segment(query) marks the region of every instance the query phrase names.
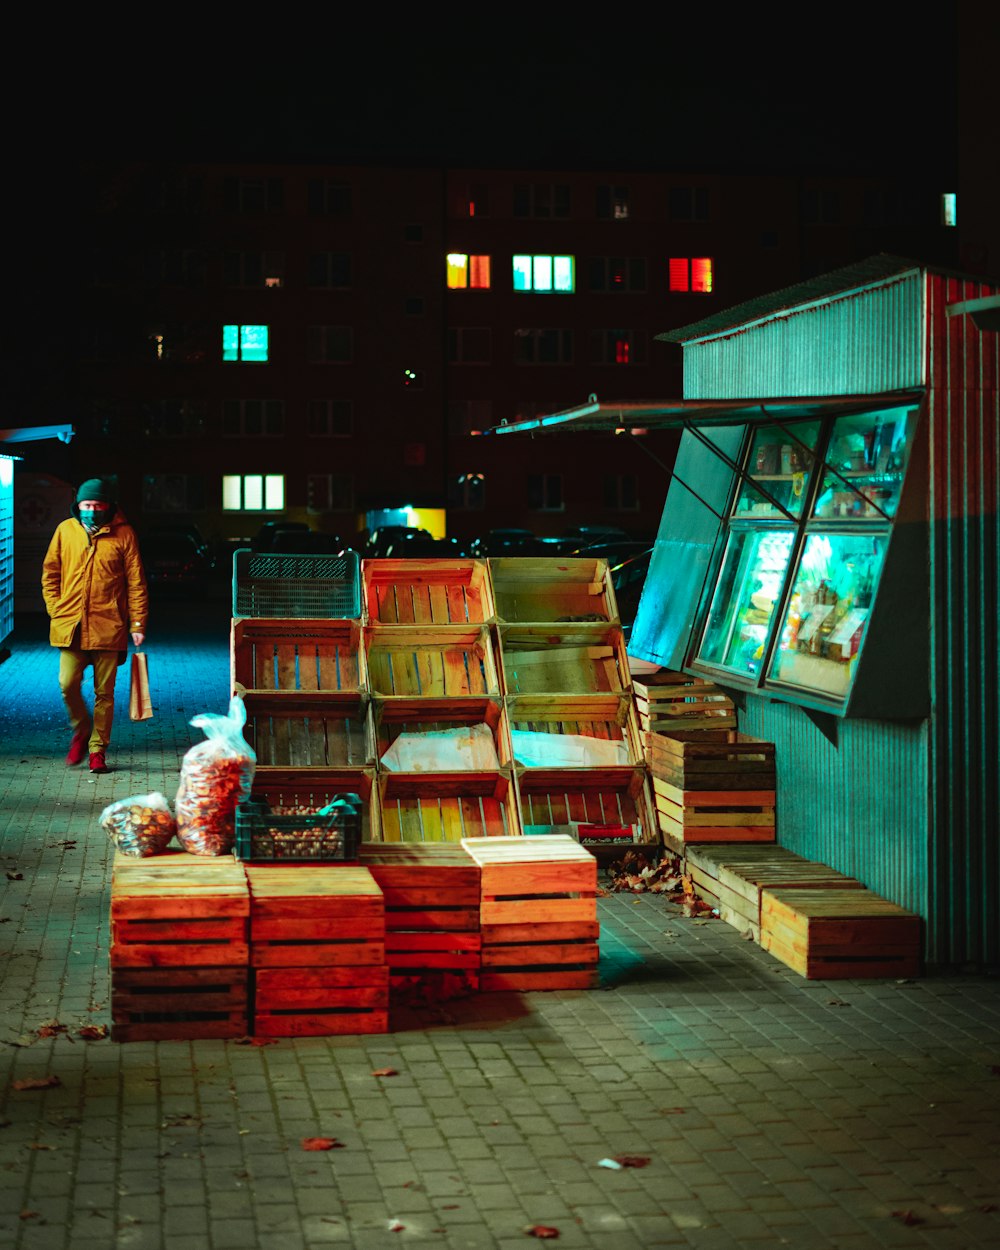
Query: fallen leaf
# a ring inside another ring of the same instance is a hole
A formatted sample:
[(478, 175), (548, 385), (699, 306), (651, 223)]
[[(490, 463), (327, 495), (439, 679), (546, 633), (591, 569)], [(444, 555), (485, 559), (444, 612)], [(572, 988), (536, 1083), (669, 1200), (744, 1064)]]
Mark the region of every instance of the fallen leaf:
[(923, 1218), (910, 1210), (901, 1210), (891, 1212), (893, 1218), (897, 1219), (905, 1225), (910, 1226), (919, 1225), (925, 1222)]
[(671, 1107), (667, 1108), (660, 1108), (661, 1114), (670, 1115), (674, 1115), (685, 1114), (685, 1108), (681, 1107)]
[(637, 1155), (626, 1154), (615, 1157), (615, 1161), (623, 1168), (643, 1168), (649, 1165), (651, 1161), (650, 1157)]
[(38, 1142), (32, 1142), (27, 1145), (27, 1149), (35, 1151), (53, 1151), (58, 1148), (54, 1145)]
[(388, 1230), (394, 1232), (402, 1231), (406, 1227), (402, 1222), (397, 1219), (393, 1219), (388, 1222)]
[(326, 1151), (336, 1148), (343, 1148), (344, 1144), (334, 1138), (328, 1137), (308, 1137), (301, 1140), (301, 1148), (305, 1151)]
[(597, 1166), (606, 1168), (612, 1170), (621, 1170), (623, 1165), (615, 1159), (607, 1158), (599, 1160)]
[(38, 1038), (46, 1038), (55, 1036), (68, 1032), (67, 1026), (62, 1024), (55, 1020), (44, 1023), (35, 1030)]
[(57, 1087), (62, 1085), (61, 1079), (55, 1075), (39, 1078), (27, 1078), (19, 1080), (13, 1082), (12, 1088), (20, 1091), (39, 1090)]
[(19, 1219), (23, 1221), (39, 1217), (40, 1213), (34, 1210), (24, 1209), (19, 1214)]
[(537, 1225), (527, 1228), (526, 1232), (530, 1235), (540, 1239), (552, 1239), (560, 1237), (559, 1230), (552, 1226)]
[(7, 869), (6, 876), (9, 881), (18, 881), (23, 880), (23, 873), (19, 872), (13, 872)]
[(398, 1071), (396, 1069), (389, 1067), (378, 1069), (372, 1071), (372, 1075), (376, 1077), (389, 1077), (398, 1075)]
[(446, 1204), (440, 1209), (447, 1210), (455, 1210), (460, 1209), (460, 1204)]
[(1000, 1207), (993, 1203), (987, 1203), (982, 1205), (978, 1208), (981, 1213), (993, 1213), (1000, 1210)]
[(743, 940), (752, 942), (755, 940), (752, 930), (748, 929), (741, 934)]
[(109, 1031), (107, 1025), (102, 1024), (100, 1025), (87, 1025), (80, 1027), (77, 1031), (77, 1035), (83, 1039), (88, 1041), (99, 1040), (107, 1038)]

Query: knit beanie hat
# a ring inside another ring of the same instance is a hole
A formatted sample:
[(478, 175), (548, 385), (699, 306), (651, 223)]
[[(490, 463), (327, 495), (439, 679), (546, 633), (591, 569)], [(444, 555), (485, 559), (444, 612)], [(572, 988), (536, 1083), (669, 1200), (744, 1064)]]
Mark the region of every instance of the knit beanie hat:
[(76, 495), (77, 504), (84, 500), (102, 501), (110, 505), (115, 502), (114, 493), (109, 483), (100, 478), (94, 478), (84, 481), (80, 486)]

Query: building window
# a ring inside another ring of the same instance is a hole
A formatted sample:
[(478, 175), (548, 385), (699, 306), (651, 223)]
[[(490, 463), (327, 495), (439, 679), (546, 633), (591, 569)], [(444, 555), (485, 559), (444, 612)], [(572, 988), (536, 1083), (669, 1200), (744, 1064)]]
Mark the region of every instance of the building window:
[(448, 289), (490, 289), (490, 257), (486, 255), (473, 255), (449, 253), (446, 260), (446, 280)]
[(267, 325), (223, 325), (223, 361), (267, 362), (269, 350), (269, 329)]
[(562, 474), (529, 474), (527, 480), (528, 508), (537, 511), (564, 511), (562, 482)]
[(670, 189), (668, 199), (669, 218), (673, 221), (706, 221), (709, 217), (709, 189), (705, 187), (677, 186)]
[(575, 262), (573, 256), (561, 255), (534, 255), (514, 254), (513, 259), (513, 290), (520, 292), (553, 293), (572, 293), (575, 288)]
[(200, 177), (150, 175), (143, 183), (142, 195), (144, 206), (151, 211), (178, 213), (197, 213), (203, 210), (204, 202), (204, 180)]
[(646, 359), (646, 341), (644, 332), (626, 329), (592, 330), (591, 337), (591, 361), (596, 364), (630, 365), (644, 364)]
[(353, 478), (350, 474), (307, 474), (307, 510), (311, 513), (352, 511), (354, 506)]
[(339, 289), (348, 289), (352, 286), (351, 257), (347, 252), (324, 252), (310, 253), (308, 261), (308, 286), (312, 288)]
[(605, 509), (612, 511), (637, 511), (639, 506), (636, 477), (632, 474), (606, 474), (603, 480), (603, 496)]
[(227, 177), (224, 181), (224, 200), (226, 211), (247, 214), (282, 211), (283, 206), (283, 184), (281, 178), (260, 178), (256, 179), (235, 177)]
[(562, 219), (569, 218), (571, 210), (571, 192), (568, 184), (536, 183), (538, 184), (516, 184), (514, 188), (513, 214), (515, 218), (539, 218), (543, 219), (558, 218)]
[(151, 285), (163, 285), (193, 288), (204, 287), (206, 280), (206, 264), (204, 254), (195, 250), (174, 248), (156, 250), (145, 255), (143, 265), (145, 281)]
[(184, 438), (205, 436), (207, 426), (207, 415), (205, 402), (180, 399), (165, 399), (149, 403), (145, 408), (145, 432), (148, 437), (161, 438)]
[(307, 413), (307, 434), (311, 437), (332, 437), (345, 438), (351, 436), (353, 429), (353, 404), (350, 400), (327, 399), (315, 399), (309, 401)]
[(352, 215), (352, 188), (348, 182), (338, 179), (310, 179), (307, 187), (308, 209), (311, 215), (346, 217)]
[(448, 363), (481, 364), (489, 363), (491, 356), (491, 331), (489, 327), (453, 327), (448, 330)]
[(142, 509), (144, 513), (164, 512), (169, 513), (181, 513), (199, 511), (204, 508), (204, 481), (201, 476), (180, 474), (144, 475), (142, 482)]
[(448, 405), (448, 432), (452, 435), (480, 435), (493, 426), (493, 400), (485, 400), (451, 400)]
[(802, 192), (801, 205), (802, 220), (809, 224), (837, 224), (840, 220), (840, 202), (839, 193), (834, 190), (827, 190), (807, 189)]
[(240, 512), (283, 511), (285, 506), (285, 480), (282, 474), (222, 475), (223, 511)]
[(711, 293), (713, 289), (713, 262), (711, 258), (670, 258), (668, 263), (669, 287), (670, 292)]
[(348, 326), (313, 325), (308, 327), (307, 344), (308, 360), (317, 363), (350, 363), (353, 358), (353, 329)]
[(486, 217), (490, 216), (489, 189), (486, 184), (479, 183), (470, 185), (468, 192), (468, 217)]
[(247, 399), (249, 400), (225, 400), (223, 406), (223, 427), (222, 432), (225, 437), (281, 437), (284, 432), (284, 403), (279, 400)]
[(573, 357), (573, 331), (569, 329), (519, 329), (514, 331), (515, 337), (515, 363), (522, 365), (555, 364), (571, 364)]
[(647, 267), (645, 258), (601, 257), (593, 257), (589, 263), (590, 289), (595, 292), (641, 292), (647, 289)]
[(448, 508), (460, 511), (481, 511), (485, 505), (485, 475), (480, 472), (464, 472), (450, 479), (448, 493)]
[(628, 187), (617, 185), (601, 185), (596, 188), (596, 215), (600, 219), (626, 220), (630, 214), (630, 195)]
[(941, 197), (941, 224), (947, 227), (953, 227), (957, 226), (957, 197), (956, 193), (943, 193)]
[(249, 288), (272, 287), (281, 287), (284, 281), (285, 265), (284, 253), (279, 251), (231, 251), (224, 254), (224, 282), (229, 287)]

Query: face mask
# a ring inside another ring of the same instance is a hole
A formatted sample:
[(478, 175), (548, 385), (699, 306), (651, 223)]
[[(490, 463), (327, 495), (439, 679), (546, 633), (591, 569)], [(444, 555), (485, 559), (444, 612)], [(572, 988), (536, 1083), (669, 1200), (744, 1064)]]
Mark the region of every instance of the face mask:
[(99, 511), (80, 508), (79, 515), (81, 522), (89, 532), (94, 532), (104, 524), (107, 514), (106, 510)]

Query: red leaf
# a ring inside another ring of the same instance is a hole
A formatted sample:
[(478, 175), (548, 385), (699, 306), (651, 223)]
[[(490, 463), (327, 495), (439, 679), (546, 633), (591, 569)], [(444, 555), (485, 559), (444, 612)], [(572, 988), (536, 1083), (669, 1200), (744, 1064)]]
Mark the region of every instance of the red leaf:
[(374, 1077), (389, 1077), (398, 1075), (398, 1072), (395, 1068), (387, 1067), (371, 1071)]
[(923, 1224), (925, 1222), (923, 1218), (919, 1216), (911, 1210), (892, 1211), (892, 1217), (899, 1220), (905, 1225), (911, 1226)]
[(615, 1156), (615, 1161), (623, 1167), (642, 1168), (648, 1166), (651, 1160), (649, 1156), (642, 1156), (625, 1154), (623, 1155)]
[(91, 1041), (105, 1039), (108, 1035), (109, 1030), (107, 1025), (102, 1024), (100, 1025), (87, 1025), (83, 1026), (77, 1030), (77, 1035), (85, 1040)]
[(670, 1115), (685, 1114), (685, 1108), (681, 1107), (670, 1107), (668, 1108), (660, 1108), (661, 1114)]
[(19, 1219), (23, 1221), (39, 1217), (41, 1215), (38, 1211), (27, 1209), (23, 1209), (19, 1214)]
[(334, 1138), (326, 1137), (308, 1137), (301, 1140), (301, 1148), (305, 1151), (326, 1151), (335, 1148), (343, 1148), (343, 1144)]
[(28, 1078), (14, 1081), (12, 1085), (13, 1089), (22, 1091), (31, 1090), (39, 1090), (57, 1087), (62, 1085), (61, 1079), (55, 1075), (39, 1078)]
[(43, 1024), (36, 1029), (36, 1033), (39, 1038), (47, 1038), (56, 1036), (67, 1032), (67, 1026), (53, 1020)]
[(536, 1225), (527, 1230), (528, 1234), (540, 1239), (551, 1239), (558, 1238), (560, 1234), (558, 1229), (550, 1226)]

